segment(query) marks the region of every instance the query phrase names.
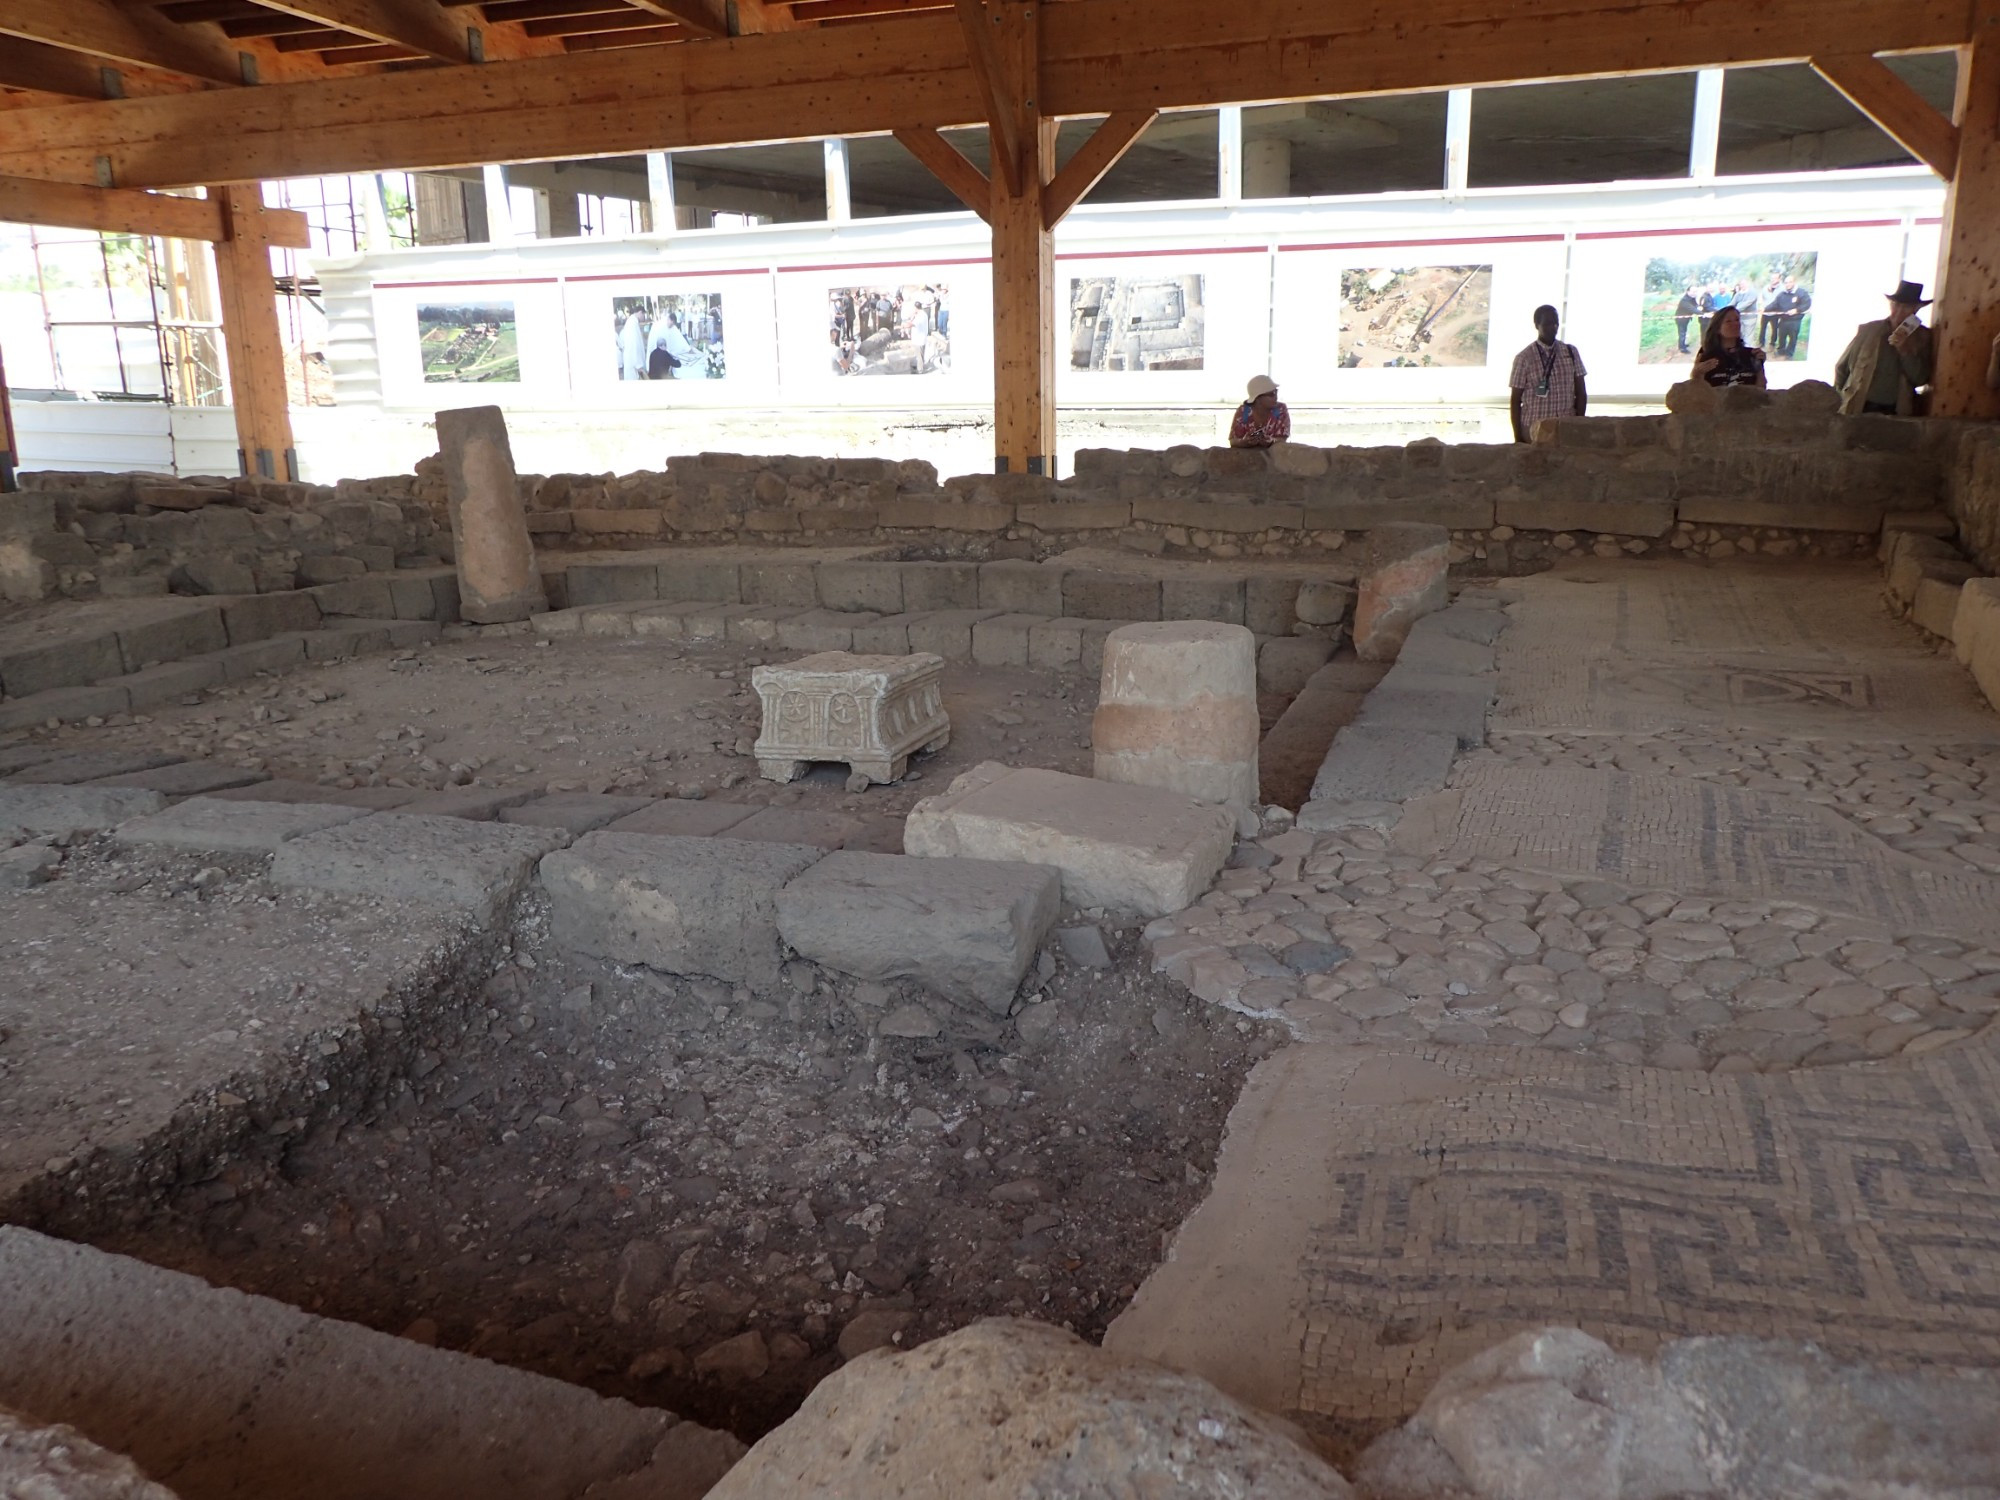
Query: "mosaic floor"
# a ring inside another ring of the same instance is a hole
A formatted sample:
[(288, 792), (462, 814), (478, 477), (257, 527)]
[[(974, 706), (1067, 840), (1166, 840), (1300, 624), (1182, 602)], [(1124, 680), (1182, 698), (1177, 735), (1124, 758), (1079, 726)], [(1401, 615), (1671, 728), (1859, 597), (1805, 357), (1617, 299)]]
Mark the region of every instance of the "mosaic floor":
[[(1520, 1328), (1566, 1321), (1634, 1351), (1678, 1335), (1730, 1332), (1816, 1340), (1833, 1351), (1895, 1362), (2000, 1366), (2000, 1028), (1981, 1019), (1948, 1046), (1884, 1061), (1735, 1073), (1634, 1066), (1541, 1048), (1331, 1041), (1292, 1046), (1261, 1066), (1236, 1109), (1213, 1193), (1111, 1334), (1110, 1345), (1199, 1371), (1245, 1399), (1351, 1434), (1407, 1415), (1442, 1369)], [(1736, 901), (1789, 902), (1990, 952), (2000, 947), (2000, 882), (1961, 860), (1942, 865), (1885, 843), (1880, 828), (1943, 828), (1945, 844), (1983, 837), (1985, 775), (2000, 768), (2000, 720), (1981, 705), (1962, 671), (1885, 613), (1873, 569), (1776, 570), (1595, 563), (1511, 585), (1495, 749), (1466, 758), (1422, 831), (1434, 856)], [(1895, 785), (1909, 818), (1867, 786)]]

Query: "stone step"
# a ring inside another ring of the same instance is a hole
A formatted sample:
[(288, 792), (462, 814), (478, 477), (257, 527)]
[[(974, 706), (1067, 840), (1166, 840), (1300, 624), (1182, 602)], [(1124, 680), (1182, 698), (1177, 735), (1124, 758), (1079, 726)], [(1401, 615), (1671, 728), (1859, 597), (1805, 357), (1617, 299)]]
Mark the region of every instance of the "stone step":
[(186, 1497), (288, 1496), (292, 1500), (424, 1500), (443, 1495), (481, 1496), (483, 1500), (582, 1500), (586, 1494), (644, 1495), (662, 1500), (698, 1500), (746, 1451), (737, 1439), (658, 1410), (598, 1396), (580, 1387), (319, 1316), (122, 1257), (9, 1227), (0, 1229), (0, 1404), (43, 1424), (63, 1423), (136, 1462), (149, 1476)]

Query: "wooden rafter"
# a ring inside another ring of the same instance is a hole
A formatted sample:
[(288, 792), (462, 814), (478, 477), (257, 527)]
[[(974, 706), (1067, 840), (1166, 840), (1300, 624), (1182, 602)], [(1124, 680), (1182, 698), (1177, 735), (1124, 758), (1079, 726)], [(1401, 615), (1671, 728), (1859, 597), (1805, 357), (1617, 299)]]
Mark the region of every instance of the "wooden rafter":
[(1862, 53), (1813, 57), (1811, 67), (1903, 147), (1948, 182), (1956, 172), (1960, 146), (1959, 129), (1876, 56)]
[[(987, 121), (991, 102), (973, 76), (958, 16), (922, 11), (896, 19), (773, 35), (740, 45), (594, 53), (428, 71), (420, 83), (399, 75), (318, 80), (240, 94), (86, 102), (12, 111), (0, 147), (0, 171), (90, 183), (103, 156), (121, 185), (149, 186), (538, 159), (968, 125)], [(1965, 44), (1970, 24), (1963, 0), (1764, 0), (1753, 9), (1709, 0), (1624, 0), (1615, 13), (1579, 0), (1439, 0), (1414, 15), (1388, 0), (1357, 8), (1307, 0), (1267, 0), (1258, 8), (1170, 0), (1092, 0), (1041, 5), (1040, 110), (1050, 117), (1471, 85), (1783, 61), (1853, 52), (1860, 45), (1907, 52)], [(81, 0), (6, 0), (0, 15), (37, 3), (74, 9)], [(1211, 49), (1189, 51), (1174, 21), (1194, 28)]]
[(1021, 191), (1023, 134), (1018, 101), (1009, 97), (997, 29), (998, 15), (982, 0), (954, 0), (968, 61), (983, 105), (992, 140), (991, 154), (995, 169), (1011, 194)]
[(1159, 115), (1155, 110), (1138, 110), (1116, 113), (1102, 122), (1089, 139), (1043, 190), (1043, 212), (1045, 224), (1052, 229), (1094, 188)]
[(38, 90), (80, 99), (103, 99), (120, 97), (123, 82), (115, 68), (103, 58), (38, 42), (11, 38), (0, 46), (0, 87)]
[(7, 0), (0, 8), (0, 33), (123, 63), (145, 66), (213, 83), (242, 84), (242, 66), (235, 49), (213, 33), (198, 33), (179, 27), (144, 8), (124, 8), (108, 0)]
[(399, 44), (419, 54), (459, 63), (473, 60), (466, 27), (450, 19), (432, 0), (261, 0), (269, 8), (383, 43)]
[[(0, 222), (156, 236), (217, 243), (226, 238), (230, 228), (218, 202), (211, 200), (0, 176)], [(310, 243), (305, 215), (291, 210), (265, 209), (263, 219), (266, 242), (279, 247), (308, 248)]]
[(990, 219), (991, 185), (988, 177), (935, 129), (929, 127), (897, 128), (892, 135), (944, 185), (983, 219)]

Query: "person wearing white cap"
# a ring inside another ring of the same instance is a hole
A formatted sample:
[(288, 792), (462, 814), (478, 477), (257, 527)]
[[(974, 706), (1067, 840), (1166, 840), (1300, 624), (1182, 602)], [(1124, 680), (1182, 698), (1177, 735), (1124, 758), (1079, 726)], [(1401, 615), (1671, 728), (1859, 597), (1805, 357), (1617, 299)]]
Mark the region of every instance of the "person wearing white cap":
[(1237, 410), (1231, 425), (1228, 442), (1232, 448), (1265, 448), (1290, 439), (1289, 410), (1277, 400), (1277, 385), (1268, 375), (1258, 375), (1248, 382), (1246, 400)]

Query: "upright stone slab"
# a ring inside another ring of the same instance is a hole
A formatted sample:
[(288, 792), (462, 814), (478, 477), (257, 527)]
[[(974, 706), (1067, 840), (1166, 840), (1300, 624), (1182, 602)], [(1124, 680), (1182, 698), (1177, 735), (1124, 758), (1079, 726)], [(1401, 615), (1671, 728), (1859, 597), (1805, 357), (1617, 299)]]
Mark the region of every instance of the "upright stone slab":
[(562, 947), (617, 963), (639, 964), (667, 973), (705, 975), (734, 982), (769, 984), (777, 979), (780, 957), (774, 902), (779, 889), (823, 856), (818, 848), (728, 838), (597, 832), (542, 860), (539, 875), (551, 901), (551, 934)]
[(828, 855), (778, 892), (776, 904), (779, 932), (801, 956), (865, 980), (912, 979), (953, 1001), (981, 1006), (1003, 1016), (1059, 910), (1060, 872), (1048, 866), (961, 859), (920, 859), (886, 854), (842, 852)]
[(1357, 656), (1364, 660), (1394, 661), (1414, 621), (1448, 604), (1447, 578), (1449, 534), (1445, 527), (1420, 523), (1392, 523), (1369, 531), (1354, 616), (1353, 637)]
[(522, 620), (549, 607), (527, 527), (503, 414), (497, 405), (438, 412), (436, 425), (444, 466), (460, 593), (460, 612), (466, 621), (484, 624)]
[(935, 655), (877, 656), (834, 651), (818, 653), (787, 665), (758, 667), (751, 676), (762, 703), (762, 727), (753, 751), (763, 778), (789, 783), (814, 762), (842, 762), (880, 785), (900, 780), (913, 753), (942, 749), (948, 743), (950, 727), (941, 699), (942, 659)]
[(967, 858), (1053, 865), (1062, 871), (1064, 899), (1072, 904), (1105, 907), (1152, 917), (1182, 909), (1206, 891), (1234, 845), (1235, 817), (1230, 811), (1168, 790), (1106, 782), (1040, 769), (1015, 769), (989, 761), (957, 777), (944, 794), (917, 804), (904, 825), (905, 852), (925, 858)]
[(1245, 808), (1256, 803), (1259, 784), (1257, 753), (1261, 727), (1257, 705), (1257, 653), (1254, 635), (1241, 625), (1194, 621), (1128, 624), (1110, 633), (1105, 642), (1098, 707), (1093, 720), (1094, 774), (1099, 780), (1165, 788), (1207, 802)]

